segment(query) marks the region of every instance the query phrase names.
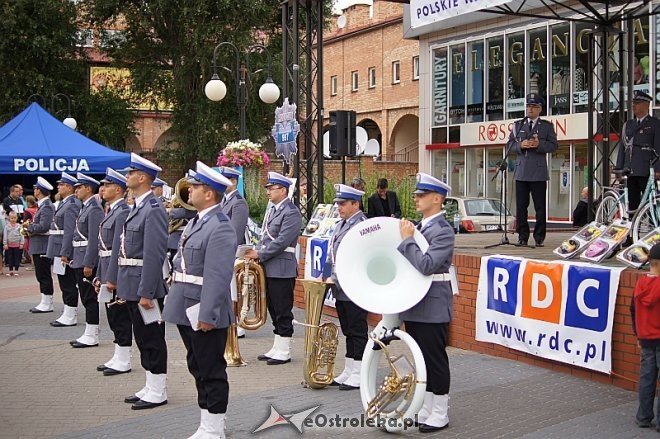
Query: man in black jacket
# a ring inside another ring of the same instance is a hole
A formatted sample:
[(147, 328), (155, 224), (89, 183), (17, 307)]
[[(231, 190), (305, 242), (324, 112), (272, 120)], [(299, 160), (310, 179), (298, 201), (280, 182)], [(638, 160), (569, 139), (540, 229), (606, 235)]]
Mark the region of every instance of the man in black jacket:
[(377, 183), (377, 192), (368, 198), (368, 209), (367, 214), (368, 218), (379, 217), (390, 217), (401, 218), (401, 208), (396, 193), (388, 190), (388, 181), (384, 178), (380, 178)]

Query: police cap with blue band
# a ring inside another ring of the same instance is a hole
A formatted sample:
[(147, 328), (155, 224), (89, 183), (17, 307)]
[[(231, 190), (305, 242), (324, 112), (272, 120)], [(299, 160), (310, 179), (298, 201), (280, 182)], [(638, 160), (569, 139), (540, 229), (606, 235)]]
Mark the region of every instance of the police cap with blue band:
[(88, 185), (94, 189), (97, 189), (100, 185), (101, 183), (97, 180), (82, 173), (78, 172), (77, 175), (77, 183), (73, 186), (77, 186)]
[(62, 183), (74, 186), (77, 182), (76, 178), (65, 172), (63, 172), (62, 171), (60, 179), (55, 183)]
[(364, 192), (347, 185), (341, 184), (334, 184), (335, 193), (335, 197), (333, 201), (336, 203), (348, 201), (357, 201), (359, 202), (364, 194)]
[(200, 161), (197, 161), (196, 166), (196, 175), (194, 180), (188, 180), (191, 184), (196, 185), (203, 184), (208, 186), (220, 193), (224, 193), (228, 187), (232, 185), (231, 181), (226, 178), (219, 172), (214, 170)]
[(418, 173), (417, 176), (416, 190), (412, 193), (417, 194), (422, 194), (430, 192), (435, 192), (446, 197), (451, 190), (451, 187), (442, 181), (428, 174), (422, 173)]
[(131, 153), (131, 161), (128, 167), (121, 170), (124, 172), (129, 172), (135, 170), (142, 171), (156, 178), (158, 174), (162, 169), (154, 163), (143, 157), (142, 157), (135, 153)]
[(116, 184), (120, 186), (126, 190), (126, 177), (120, 173), (109, 167), (106, 170), (106, 174), (105, 178), (100, 181), (101, 183), (108, 184)]
[(293, 183), (290, 179), (283, 175), (276, 172), (268, 172), (268, 179), (265, 187), (273, 186), (274, 185), (278, 185), (288, 189), (291, 184)]
[(49, 192), (53, 190), (54, 189), (52, 185), (46, 180), (42, 177), (39, 176), (37, 179), (37, 183), (33, 187), (38, 188), (43, 191), (47, 191)]

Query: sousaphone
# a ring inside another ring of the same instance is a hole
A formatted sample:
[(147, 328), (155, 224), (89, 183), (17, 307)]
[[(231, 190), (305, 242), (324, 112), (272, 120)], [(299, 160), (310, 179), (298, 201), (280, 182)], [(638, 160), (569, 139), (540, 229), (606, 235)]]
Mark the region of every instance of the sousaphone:
[[(380, 217), (367, 220), (356, 225), (346, 234), (338, 248), (335, 261), (338, 280), (347, 296), (358, 306), (373, 313), (383, 314), (382, 319), (370, 335), (362, 360), (360, 391), (363, 407), (369, 418), (385, 418), (385, 427), (389, 432), (403, 429), (405, 420), (412, 420), (422, 407), (426, 386), (426, 368), (420, 348), (410, 335), (399, 329), (401, 323), (398, 314), (414, 306), (424, 297), (432, 282), (432, 276), (426, 276), (417, 271), (397, 249), (402, 240), (399, 229), (400, 219)], [(389, 354), (388, 347), (395, 339), (404, 342), (413, 357), (411, 362), (404, 354), (395, 358)], [(377, 378), (379, 363), (384, 356), (389, 368), (386, 377), (380, 383)], [(428, 243), (420, 232), (415, 230), (414, 238), (423, 252), (427, 250)]]

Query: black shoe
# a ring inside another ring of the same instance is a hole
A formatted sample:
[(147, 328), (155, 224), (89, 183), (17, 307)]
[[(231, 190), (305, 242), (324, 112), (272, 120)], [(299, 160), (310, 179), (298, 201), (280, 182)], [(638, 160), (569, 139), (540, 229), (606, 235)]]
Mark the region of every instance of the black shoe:
[(329, 386), (334, 387), (338, 387), (342, 385), (343, 384), (339, 383), (338, 382), (333, 380), (329, 385)]
[(260, 361), (267, 361), (271, 359), (271, 357), (269, 357), (263, 354), (262, 354), (257, 357), (257, 359)]
[(30, 313), (48, 313), (53, 312), (53, 310), (45, 311), (40, 310), (35, 307), (29, 310)]
[(77, 343), (77, 340), (72, 340), (68, 343), (72, 346)]
[(517, 245), (520, 246), (524, 246), (524, 247), (528, 246), (528, 242), (525, 240), (519, 240)]
[(56, 321), (49, 322), (52, 327), (70, 327), (75, 326), (78, 324), (74, 324), (68, 325), (64, 324), (56, 320)]
[(346, 391), (355, 390), (359, 389), (359, 386), (353, 386), (345, 384), (340, 384), (339, 389), (340, 390)]
[(422, 433), (429, 433), (439, 431), (447, 428), (448, 424), (444, 425), (446, 426), (439, 427), (431, 426), (423, 423), (419, 425), (419, 432)]
[(126, 403), (133, 404), (138, 402), (139, 400), (140, 402), (140, 398), (135, 395), (131, 395), (131, 396), (125, 398), (124, 401)]
[(131, 372), (131, 369), (129, 369), (125, 371), (120, 371), (110, 368), (106, 368), (105, 370), (104, 368), (103, 375), (106, 376), (111, 376), (123, 374)]
[(292, 362), (291, 361), (291, 359), (284, 360), (280, 360), (272, 358), (271, 358), (267, 360), (267, 365), (280, 365), (288, 363)]
[(650, 428), (651, 426), (651, 422), (649, 421), (636, 421), (637, 426), (640, 428)]
[(245, 338), (245, 334), (244, 334), (237, 336), (238, 339), (242, 339)]
[(106, 369), (109, 368), (103, 364), (98, 366), (97, 366), (96, 370), (100, 372), (102, 372)]
[(536, 242), (535, 246), (538, 247), (544, 247), (544, 242), (542, 241), (536, 241)]
[(141, 400), (136, 401), (131, 407), (132, 410), (142, 410), (154, 408), (167, 404), (167, 400), (164, 401), (159, 403), (153, 403)]
[(89, 345), (76, 341), (70, 345), (74, 348), (85, 348), (94, 347), (98, 347), (98, 342), (97, 344)]

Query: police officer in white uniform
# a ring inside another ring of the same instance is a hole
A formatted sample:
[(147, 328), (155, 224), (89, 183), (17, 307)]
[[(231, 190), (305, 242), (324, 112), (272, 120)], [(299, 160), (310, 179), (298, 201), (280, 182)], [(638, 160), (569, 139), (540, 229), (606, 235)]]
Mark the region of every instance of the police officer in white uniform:
[(38, 177), (36, 185), (34, 187), (34, 194), (37, 200), (38, 205), (38, 209), (32, 223), (28, 226), (27, 230), (30, 236), (30, 242), (29, 251), (33, 261), (35, 269), (35, 275), (40, 287), (41, 299), (40, 303), (29, 311), (33, 313), (42, 313), (53, 312), (53, 283), (51, 271), (52, 260), (46, 257), (49, 235), (49, 230), (55, 214), (55, 209), (50, 199), (50, 195), (53, 189), (52, 185), (42, 177)]
[(107, 168), (105, 177), (101, 182), (103, 186), (103, 198), (108, 206), (108, 210), (100, 225), (98, 242), (99, 260), (97, 275), (97, 281), (113, 295), (111, 301), (104, 303), (109, 326), (114, 336), (114, 353), (111, 359), (96, 368), (106, 376), (110, 376), (131, 372), (132, 326), (127, 304), (117, 300), (117, 293), (116, 288), (118, 268), (118, 260), (121, 243), (121, 236), (125, 222), (130, 210), (124, 198), (126, 190), (126, 177), (111, 168)]
[(258, 259), (264, 267), (266, 278), (268, 309), (273, 323), (275, 336), (272, 349), (257, 357), (261, 361), (267, 361), (267, 365), (278, 365), (287, 363), (291, 361), (290, 346), (293, 329), (292, 320), (293, 294), (298, 266), (295, 251), (302, 225), (302, 216), (299, 210), (288, 197), (288, 190), (293, 181), (277, 172), (269, 172), (266, 187), (268, 197), (272, 204), (268, 212), (258, 250), (253, 249), (246, 252), (245, 259)]
[(76, 196), (83, 204), (76, 221), (75, 230), (72, 242), (74, 253), (71, 265), (76, 275), (76, 281), (80, 295), (81, 302), (85, 308), (85, 315), (86, 327), (83, 335), (70, 343), (73, 348), (84, 348), (98, 346), (99, 340), (99, 314), (98, 297), (91, 280), (95, 277), (98, 260), (98, 235), (99, 227), (104, 215), (97, 197), (94, 196), (101, 182), (79, 172), (75, 186)]
[(336, 226), (330, 244), (330, 261), (332, 265), (331, 278), (334, 285), (333, 292), (336, 300), (335, 304), (342, 332), (346, 339), (345, 367), (341, 374), (335, 378), (331, 386), (339, 386), (339, 390), (351, 390), (358, 389), (360, 385), (360, 373), (363, 353), (368, 339), (367, 311), (354, 304), (343, 291), (338, 281), (335, 269), (335, 256), (338, 248), (346, 233), (354, 226), (367, 218), (360, 208), (360, 203), (365, 192), (342, 184), (336, 184), (335, 189), (335, 195), (334, 202), (337, 206), (341, 220)]
[(232, 183), (221, 174), (198, 161), (195, 178), (187, 180), (191, 185), (189, 201), (199, 212), (184, 230), (174, 262), (173, 280), (163, 314), (166, 321), (176, 324), (186, 348), (188, 369), (195, 379), (201, 416), (200, 425), (192, 438), (224, 438), (225, 413), (227, 409), (229, 390), (224, 355), (228, 328), (235, 320), (230, 289), (237, 246), (235, 231), (220, 206), (223, 194)]
[(427, 174), (419, 173), (417, 177), (417, 184), (414, 192), (416, 207), (423, 217), (417, 227), (429, 244), (427, 251), (423, 253), (413, 237), (415, 225), (407, 220), (401, 220), (400, 231), (403, 240), (397, 250), (423, 275), (433, 275), (433, 281), (424, 298), (415, 306), (399, 315), (404, 322), (406, 330), (415, 340), (421, 349), (427, 369), (427, 377), (426, 392), (423, 406), (418, 415), (419, 429), (422, 433), (434, 432), (446, 428), (449, 422), (448, 409), (450, 378), (449, 362), (446, 350), (449, 324), (452, 312), (452, 294), (449, 271), (452, 262), (455, 235), (453, 229), (445, 220), (441, 212), (444, 200), (451, 188), (443, 182)]
[(142, 365), (146, 372), (146, 386), (135, 394), (124, 399), (125, 403), (132, 403), (132, 410), (150, 409), (167, 403), (166, 381), (167, 377), (167, 346), (165, 340), (165, 326), (159, 322), (145, 323), (142, 314), (156, 307), (162, 309), (166, 288), (163, 276), (163, 264), (166, 256), (167, 236), (167, 216), (161, 202), (151, 191), (151, 185), (161, 168), (150, 161), (131, 152), (131, 163), (126, 170), (127, 188), (131, 189), (135, 197), (135, 204), (125, 222), (121, 240), (118, 262), (119, 267), (116, 287), (118, 297), (126, 301), (131, 319), (135, 340), (140, 352)]
[(58, 258), (54, 263), (64, 263), (64, 274), (58, 274), (58, 281), (63, 297), (64, 307), (62, 315), (56, 320), (49, 324), (54, 327), (76, 326), (77, 319), (78, 292), (74, 270), (68, 265), (73, 257), (73, 249), (72, 242), (75, 231), (75, 223), (82, 205), (74, 194), (74, 186), (77, 182), (76, 178), (62, 171), (61, 178), (56, 182), (61, 200), (57, 206), (49, 234), (47, 257), (51, 259)]

